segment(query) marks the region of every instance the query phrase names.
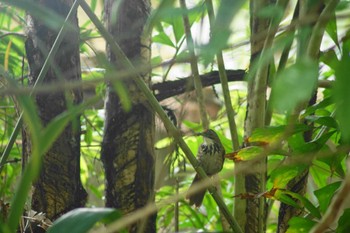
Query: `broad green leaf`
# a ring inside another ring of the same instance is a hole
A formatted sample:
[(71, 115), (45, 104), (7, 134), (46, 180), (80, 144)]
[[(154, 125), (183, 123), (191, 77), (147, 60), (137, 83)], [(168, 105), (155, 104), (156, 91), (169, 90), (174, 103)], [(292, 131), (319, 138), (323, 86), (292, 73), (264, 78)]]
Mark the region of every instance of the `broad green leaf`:
[(329, 170), (329, 166), (326, 164), (318, 160), (314, 160), (312, 166), (311, 165), (309, 172), (310, 170), (311, 177), (316, 185), (317, 188), (320, 188), (325, 186), (329, 183), (327, 183), (327, 178), (330, 178), (331, 174)]
[(182, 17), (173, 17), (172, 16), (171, 21), (168, 22), (171, 23), (174, 35), (176, 42), (177, 46), (178, 45), (185, 33), (183, 22), (183, 21)]
[(174, 143), (173, 139), (169, 137), (164, 137), (166, 138), (161, 139), (155, 143), (155, 148), (159, 150), (159, 149), (163, 149), (168, 147), (172, 144)]
[(285, 194), (282, 190), (277, 190), (275, 193), (274, 198), (277, 200), (286, 204), (295, 207), (293, 208), (301, 209), (302, 207), (297, 204), (290, 196)]
[(321, 101), (320, 102), (308, 107), (307, 108), (301, 115), (301, 118), (305, 118), (305, 117), (314, 113), (318, 110), (321, 109), (323, 109), (333, 104), (334, 104), (333, 99), (331, 97), (327, 96)]
[(117, 219), (121, 217), (121, 214), (117, 210), (109, 208), (79, 208), (69, 212), (58, 218), (48, 230), (47, 233), (60, 233), (64, 232), (77, 233), (85, 233), (89, 231), (96, 223), (102, 221), (107, 223)]
[(190, 218), (186, 218), (190, 221), (191, 225), (197, 227), (195, 228), (200, 228), (205, 225), (204, 224), (202, 216), (202, 214), (197, 210), (188, 205), (188, 202), (184, 201), (179, 202), (182, 203), (182, 207), (186, 212), (188, 216), (192, 216)]
[(173, 8), (174, 0), (162, 0), (157, 8), (152, 11), (148, 20), (147, 24), (145, 28), (146, 33), (150, 33), (153, 27), (155, 27), (159, 28), (159, 22), (167, 15), (169, 15), (169, 11)]
[(161, 44), (167, 45), (171, 47), (175, 48), (175, 46), (169, 37), (165, 32), (160, 32), (160, 33), (152, 37), (152, 41), (155, 42), (157, 42)]
[(329, 21), (326, 27), (326, 31), (327, 33), (339, 49), (340, 49), (337, 30), (337, 26), (335, 13), (333, 11), (333, 13), (330, 20)]
[(184, 125), (192, 130), (198, 132), (196, 131), (200, 132), (203, 131), (202, 125), (198, 123), (189, 121), (187, 120), (183, 120), (182, 122)]
[(246, 140), (250, 143), (254, 143), (269, 144), (277, 141), (282, 139), (285, 134), (287, 129), (289, 135), (306, 131), (310, 128), (304, 125), (295, 125), (294, 127), (289, 129), (288, 126), (275, 126), (260, 128), (256, 128), (248, 139)]
[(321, 61), (330, 67), (330, 68), (335, 69), (336, 69), (336, 65), (338, 61), (338, 58), (336, 52), (333, 50), (328, 50), (322, 53), (321, 52), (320, 61)]
[(350, 87), (349, 70), (350, 58), (349, 54), (350, 50), (344, 44), (343, 49), (343, 53), (342, 57), (337, 66), (335, 73), (336, 79), (333, 90), (334, 98), (336, 102), (336, 118), (339, 120), (340, 130), (342, 134), (342, 139), (345, 143), (350, 144), (350, 126), (349, 122), (350, 116), (350, 98), (349, 85)]
[(321, 213), (319, 211), (308, 199), (301, 195), (300, 194), (289, 191), (284, 191), (285, 194), (289, 195), (293, 198), (298, 199), (307, 210), (315, 217), (319, 219), (321, 218)]
[(255, 158), (262, 154), (264, 150), (264, 148), (259, 146), (248, 146), (250, 147), (246, 147), (232, 153), (227, 156), (227, 158), (234, 160), (236, 162), (243, 161), (247, 161)]
[(315, 191), (314, 192), (314, 193), (318, 200), (320, 212), (324, 213), (326, 212), (333, 197), (340, 186), (341, 184), (341, 182), (340, 181), (328, 185), (319, 189)]
[(215, 132), (217, 133), (222, 144), (223, 145), (226, 152), (231, 152), (233, 149), (232, 142), (233, 141), (227, 138), (226, 137), (225, 135), (217, 131)]
[(327, 116), (323, 116), (309, 115), (311, 116), (307, 116), (305, 119), (310, 121), (313, 122), (317, 123), (321, 125), (326, 126), (328, 127), (337, 129), (338, 127), (338, 125), (336, 121), (333, 117)]
[(338, 222), (338, 226), (336, 230), (336, 233), (348, 233), (350, 228), (350, 220), (349, 222), (350, 216), (350, 208), (346, 208), (348, 209), (345, 209), (342, 215), (339, 219)]
[(294, 217), (287, 223), (289, 224), (289, 228), (287, 229), (286, 233), (309, 233), (314, 226), (317, 223), (307, 218), (301, 217)]
[[(299, 141), (288, 140), (290, 146), (294, 153), (309, 153), (316, 152), (323, 148), (325, 145), (325, 144), (329, 139), (336, 131), (331, 131), (329, 132), (324, 134), (319, 138), (310, 142), (305, 143), (302, 139), (301, 141), (301, 135), (297, 138)], [(295, 137), (294, 140), (297, 139)]]
[(344, 169), (342, 165), (342, 162), (347, 155), (346, 153), (338, 153), (334, 155), (322, 158), (317, 159), (320, 161), (321, 161), (329, 166), (331, 172), (331, 176), (335, 173), (339, 175), (342, 179), (343, 178), (345, 177), (345, 173)]
[(309, 100), (316, 87), (317, 83), (318, 73), (318, 64), (314, 61), (304, 58), (299, 61), (293, 65), (280, 72), (277, 77), (273, 84), (272, 90), (272, 94), (273, 98), (272, 101), (273, 105), (278, 111), (285, 112), (290, 112), (294, 110), (297, 106), (297, 105)]
[(307, 144), (314, 144), (316, 149), (316, 150), (320, 150), (331, 137), (336, 131), (333, 130), (323, 134), (322, 136), (317, 139), (310, 142)]
[(305, 170), (307, 167), (307, 165), (305, 165), (299, 164), (301, 165), (287, 166), (282, 166), (277, 168), (273, 171), (272, 171), (270, 176), (273, 183), (273, 187), (276, 188), (283, 189), (287, 187), (288, 182)]
[(237, 13), (245, 2), (245, 0), (233, 0), (235, 1), (229, 0), (231, 1), (221, 1), (217, 12), (215, 21), (212, 25), (211, 32), (211, 37), (208, 45), (206, 45), (203, 49), (205, 56), (205, 63), (208, 64), (213, 58), (216, 54), (218, 52), (225, 48), (228, 44), (229, 37), (231, 36), (232, 31), (230, 27), (233, 20)]

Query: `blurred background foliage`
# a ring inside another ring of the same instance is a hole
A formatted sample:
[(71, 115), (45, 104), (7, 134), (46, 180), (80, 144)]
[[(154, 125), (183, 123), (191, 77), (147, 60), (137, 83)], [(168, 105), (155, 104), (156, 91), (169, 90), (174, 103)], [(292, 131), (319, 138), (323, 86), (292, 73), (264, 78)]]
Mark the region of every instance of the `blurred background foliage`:
[[(350, 115), (350, 85), (348, 67), (350, 63), (349, 53), (350, 49), (350, 15), (349, 1), (345, 0), (340, 1), (322, 39), (320, 61), (296, 61), (297, 52), (296, 37), (290, 34), (293, 11), (297, 1), (290, 0), (286, 10), (268, 6), (262, 9), (259, 16), (274, 20), (282, 20), (274, 42), (264, 59), (274, 62), (270, 72), (275, 72), (283, 50), (289, 42), (293, 43), (284, 69), (278, 74), (268, 90), (274, 98), (270, 125), (276, 127), (288, 125), (289, 114), (301, 101), (305, 101), (317, 85), (317, 100), (315, 104), (302, 109), (298, 117), (313, 129), (313, 141), (303, 142), (302, 135), (305, 130), (297, 130), (286, 138), (284, 146), (268, 155), (268, 179), (265, 196), (269, 198), (270, 207), (267, 222), (267, 232), (276, 232), (278, 210), (280, 201), (302, 209), (304, 218), (296, 217), (291, 220), (289, 232), (308, 232), (326, 212), (341, 183), (348, 175), (346, 160), (348, 156), (350, 128), (348, 123)], [(102, 139), (104, 118), (103, 101), (105, 86), (103, 78), (105, 69), (109, 67), (104, 53), (105, 43), (89, 18), (79, 8), (81, 63), (85, 98), (92, 96), (100, 96), (101, 100), (84, 111), (81, 117), (82, 128), (81, 145), (81, 178), (84, 186), (89, 194), (88, 207), (104, 207), (104, 178), (103, 169), (100, 159), (100, 144)], [(226, 69), (248, 69), (250, 60), (249, 2), (245, 1), (228, 6), (222, 1), (213, 1), (218, 15), (217, 24), (211, 31), (204, 1), (188, 1), (188, 13), (194, 39), (194, 46), (198, 57), (199, 73), (203, 74), (219, 68), (214, 58), (216, 51), (223, 50)], [(20, 112), (16, 97), (20, 93), (10, 91), (5, 75), (13, 79), (21, 86), (27, 82), (28, 67), (24, 48), (25, 38), (25, 10), (34, 10), (21, 5), (21, 0), (16, 4), (0, 1), (0, 153), (5, 149)], [(152, 83), (181, 79), (191, 74), (190, 65), (185, 62), (188, 57), (185, 32), (182, 20), (183, 11), (177, 2), (152, 0), (153, 10), (146, 30), (151, 30), (152, 42)], [(156, 175), (156, 202), (170, 197), (176, 193), (186, 191), (194, 174), (194, 170), (185, 158), (182, 151), (176, 147), (159, 120), (157, 120), (156, 141), (155, 149), (158, 157)], [(159, 232), (169, 232), (178, 229), (182, 231), (197, 229), (208, 231), (221, 231), (222, 227), (217, 205), (210, 195), (206, 195), (202, 207), (198, 210), (191, 207), (183, 200), (171, 205), (161, 206), (158, 212), (157, 225)], [(201, 130), (198, 107), (192, 97), (181, 95), (161, 101), (163, 104), (174, 110), (186, 142), (195, 155), (202, 139), (190, 135)], [(218, 84), (205, 90), (205, 102), (210, 118), (210, 127), (216, 130), (224, 145), (227, 153), (233, 153), (222, 90)], [(9, 157), (1, 169), (0, 192), (0, 202), (3, 213), (7, 202), (10, 203), (21, 173), (21, 137), (18, 137)], [(229, 82), (230, 93), (240, 144), (244, 143), (244, 125), (247, 103), (247, 88), (246, 81)], [(234, 179), (232, 174), (234, 162), (227, 159), (222, 173), (225, 178), (221, 181), (222, 193), (228, 207), (233, 211), (234, 201)], [(311, 167), (307, 187), (307, 192), (304, 197), (295, 195), (285, 190), (287, 183), (304, 169), (307, 164)], [(271, 128), (270, 130), (258, 132), (248, 140), (271, 144), (284, 132), (285, 128)], [(345, 232), (350, 229), (346, 221), (350, 216), (350, 204), (346, 204), (338, 222), (334, 227), (332, 232)], [(261, 148), (258, 144), (256, 149), (236, 151), (233, 156), (235, 161), (243, 161), (251, 159), (261, 152)], [(90, 0), (88, 5), (103, 22), (103, 0)], [(296, 158), (292, 166), (280, 166), (287, 157)], [(301, 201), (301, 207), (291, 197)]]

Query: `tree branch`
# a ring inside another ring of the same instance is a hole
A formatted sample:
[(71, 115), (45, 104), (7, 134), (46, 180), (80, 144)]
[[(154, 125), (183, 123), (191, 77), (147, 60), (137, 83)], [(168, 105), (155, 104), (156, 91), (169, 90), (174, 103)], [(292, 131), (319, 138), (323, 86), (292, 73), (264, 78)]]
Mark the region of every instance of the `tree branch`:
[[(173, 81), (169, 81), (158, 83), (152, 85), (152, 90), (154, 93), (157, 100), (160, 101), (170, 97), (185, 93), (185, 91), (190, 90), (194, 90), (194, 86), (188, 87), (188, 79), (191, 77), (186, 77), (188, 78), (184, 78), (177, 80)], [(219, 72), (217, 71), (213, 71), (199, 76), (200, 77), (203, 87), (205, 87), (220, 83)], [(228, 81), (244, 81), (245, 70), (227, 70)]]

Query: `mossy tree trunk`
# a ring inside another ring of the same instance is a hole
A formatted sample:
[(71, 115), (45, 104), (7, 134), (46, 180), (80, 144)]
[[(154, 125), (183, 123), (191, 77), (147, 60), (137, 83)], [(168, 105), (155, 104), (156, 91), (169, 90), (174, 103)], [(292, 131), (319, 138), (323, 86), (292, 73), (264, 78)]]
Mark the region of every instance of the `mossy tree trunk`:
[[(34, 182), (34, 186), (32, 198), (32, 209), (36, 211), (45, 213), (48, 218), (53, 220), (65, 213), (75, 208), (84, 206), (86, 201), (87, 194), (82, 185), (80, 178), (80, 122), (78, 116), (74, 122), (70, 123), (63, 131), (43, 158), (42, 170), (38, 179)], [(44, 79), (44, 83), (49, 84), (60, 81), (77, 81), (81, 80), (79, 49), (79, 36), (78, 21), (76, 15), (71, 21), (71, 26), (69, 30), (66, 34), (50, 67)], [(46, 23), (32, 15), (28, 14), (27, 21), (27, 34), (26, 49), (27, 57), (30, 69), (29, 81), (29, 85), (33, 85), (37, 79), (48, 53), (52, 46), (58, 34), (58, 30), (48, 27)], [(77, 89), (66, 93), (60, 91), (36, 95), (35, 100), (37, 107), (39, 116), (44, 126), (48, 124), (51, 120), (61, 113), (67, 110), (68, 106), (79, 104), (82, 100), (82, 91)], [(56, 13), (64, 19), (67, 15), (72, 5), (73, 0), (42, 0), (37, 3)], [(29, 134), (24, 127), (23, 134), (23, 156), (24, 164), (30, 153), (32, 147)]]
[[(250, 77), (248, 81), (247, 106), (247, 110), (244, 128), (245, 132), (245, 138), (249, 137), (256, 128), (260, 128), (265, 126), (266, 100), (267, 82), (269, 73), (268, 72), (268, 64), (259, 64), (258, 71)], [(261, 35), (266, 35), (269, 25), (269, 20), (265, 18), (259, 17), (260, 10), (269, 5), (273, 4), (275, 0), (250, 0), (250, 23), (251, 35), (250, 39), (251, 45), (251, 65), (254, 65), (260, 58), (264, 45), (266, 37)], [(265, 231), (266, 201), (264, 197), (261, 198), (247, 199), (245, 203), (239, 205), (245, 206), (245, 219), (239, 221), (244, 224), (245, 232), (250, 233), (257, 232), (261, 233)], [(252, 193), (256, 194), (263, 193), (265, 189), (267, 173), (267, 159), (263, 159), (253, 165), (256, 172), (245, 175), (244, 179), (244, 188), (246, 193)]]
[[(132, 105), (130, 110), (125, 110), (122, 105), (122, 99), (116, 93), (113, 87), (113, 83), (108, 83), (106, 106), (105, 130), (102, 145), (101, 155), (105, 170), (106, 176), (106, 206), (117, 208), (125, 214), (127, 214), (154, 201), (154, 196), (153, 192), (154, 180), (154, 113), (150, 110), (131, 79), (127, 79), (123, 81), (127, 88), (129, 95), (126, 97), (130, 99)], [(105, 7), (106, 19), (108, 31), (113, 35), (125, 54), (131, 61), (135, 67), (149, 62), (149, 44), (143, 30), (150, 11), (150, 2), (147, 0), (124, 0), (120, 1), (110, 0), (105, 0)], [(130, 226), (129, 232), (155, 232), (155, 225), (156, 215), (152, 215), (143, 221)], [(107, 52), (111, 63), (115, 64), (118, 72), (125, 69), (107, 46)], [(149, 84), (148, 75), (142, 74), (142, 75)]]

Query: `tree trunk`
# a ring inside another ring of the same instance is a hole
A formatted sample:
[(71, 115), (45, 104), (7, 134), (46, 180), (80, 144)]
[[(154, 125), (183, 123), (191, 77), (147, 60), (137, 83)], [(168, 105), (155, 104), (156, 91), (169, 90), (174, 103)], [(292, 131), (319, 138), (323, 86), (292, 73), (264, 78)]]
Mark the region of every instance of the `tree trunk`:
[[(244, 128), (245, 132), (245, 138), (249, 137), (256, 128), (264, 127), (265, 123), (266, 101), (266, 96), (268, 73), (268, 68), (264, 64), (260, 64), (259, 71), (248, 80), (247, 107), (247, 111)], [(252, 65), (257, 62), (263, 49), (266, 36), (269, 24), (269, 20), (259, 17), (259, 11), (263, 8), (271, 4), (274, 0), (250, 0), (250, 7), (251, 49), (251, 63)], [(266, 202), (264, 197), (254, 199), (247, 199), (245, 206), (245, 232), (250, 233), (260, 232), (260, 233), (265, 231)], [(267, 165), (266, 159), (264, 159), (254, 164), (254, 168), (257, 172), (247, 174), (244, 178), (244, 182), (245, 192), (249, 193), (258, 194), (264, 192), (266, 187)]]
[[(140, 94), (135, 85), (131, 80), (126, 80), (124, 83), (128, 90), (132, 106), (130, 111), (124, 110), (121, 103), (122, 99), (114, 92), (113, 83), (108, 83), (106, 106), (105, 130), (102, 145), (101, 157), (104, 165), (106, 176), (106, 206), (118, 208), (125, 214), (129, 213), (154, 201), (154, 196), (153, 192), (154, 180), (154, 113), (147, 108), (147, 104)], [(109, 32), (113, 35), (125, 54), (133, 63), (136, 68), (138, 64), (144, 64), (149, 62), (149, 43), (144, 40), (143, 29), (150, 11), (150, 2), (147, 0), (124, 0), (120, 1), (106, 0), (105, 4), (106, 20)], [(142, 221), (129, 227), (129, 232), (156, 232), (155, 225), (156, 215), (153, 215)], [(118, 63), (118, 60), (107, 46), (107, 51), (110, 61), (115, 64), (118, 69), (123, 69), (122, 65)], [(149, 75), (144, 75), (145, 80)]]
[[(87, 194), (81, 183), (80, 176), (80, 122), (78, 116), (75, 121), (67, 126), (48, 151), (43, 158), (42, 170), (38, 179), (34, 184), (34, 189), (32, 199), (32, 209), (39, 212), (44, 212), (49, 219), (53, 220), (65, 213), (75, 208), (84, 206), (86, 201)], [(71, 22), (72, 27), (66, 34), (54, 59), (52, 64), (45, 77), (44, 83), (52, 83), (62, 79), (69, 81), (77, 81), (81, 80), (79, 53), (79, 33), (77, 16), (75, 16)], [(48, 27), (44, 22), (32, 15), (28, 15), (27, 20), (27, 28), (28, 38), (26, 42), (26, 51), (30, 69), (29, 82), (30, 86), (34, 84), (38, 76), (49, 51), (51, 48), (59, 31)], [(66, 110), (69, 104), (78, 105), (82, 100), (81, 90), (74, 90), (66, 93), (59, 91), (51, 93), (36, 95), (35, 98), (39, 114), (43, 125), (45, 126), (55, 117)], [(40, 0), (38, 3), (65, 18), (72, 6), (73, 0)], [(23, 157), (24, 163), (30, 154), (31, 148), (31, 143), (28, 132), (24, 128), (23, 135)]]
[[(310, 40), (312, 29), (315, 25), (317, 21), (302, 25), (299, 29), (298, 46), (297, 59), (307, 56), (311, 58), (318, 59), (318, 57), (313, 57), (313, 55), (308, 53), (308, 48), (310, 45)], [(302, 214), (302, 210), (286, 204), (281, 203), (279, 211), (278, 218), (277, 232), (282, 233), (287, 232), (289, 225), (288, 223), (291, 218)], [(324, 7), (324, 3), (321, 1), (303, 1), (299, 0), (300, 8), (299, 14), (300, 16), (300, 20), (309, 16), (313, 16), (320, 15)], [(309, 169), (307, 169), (291, 180), (287, 185), (287, 189), (300, 195), (304, 196), (306, 192), (309, 172)], [(309, 142), (313, 140), (312, 135), (314, 131), (310, 130), (304, 133), (304, 141)], [(314, 94), (310, 100), (307, 106), (311, 106), (316, 103), (317, 97), (317, 89)], [(295, 202), (300, 204), (299, 200), (294, 199)], [(296, 114), (299, 114), (298, 109)], [(320, 36), (322, 37), (322, 33)]]

